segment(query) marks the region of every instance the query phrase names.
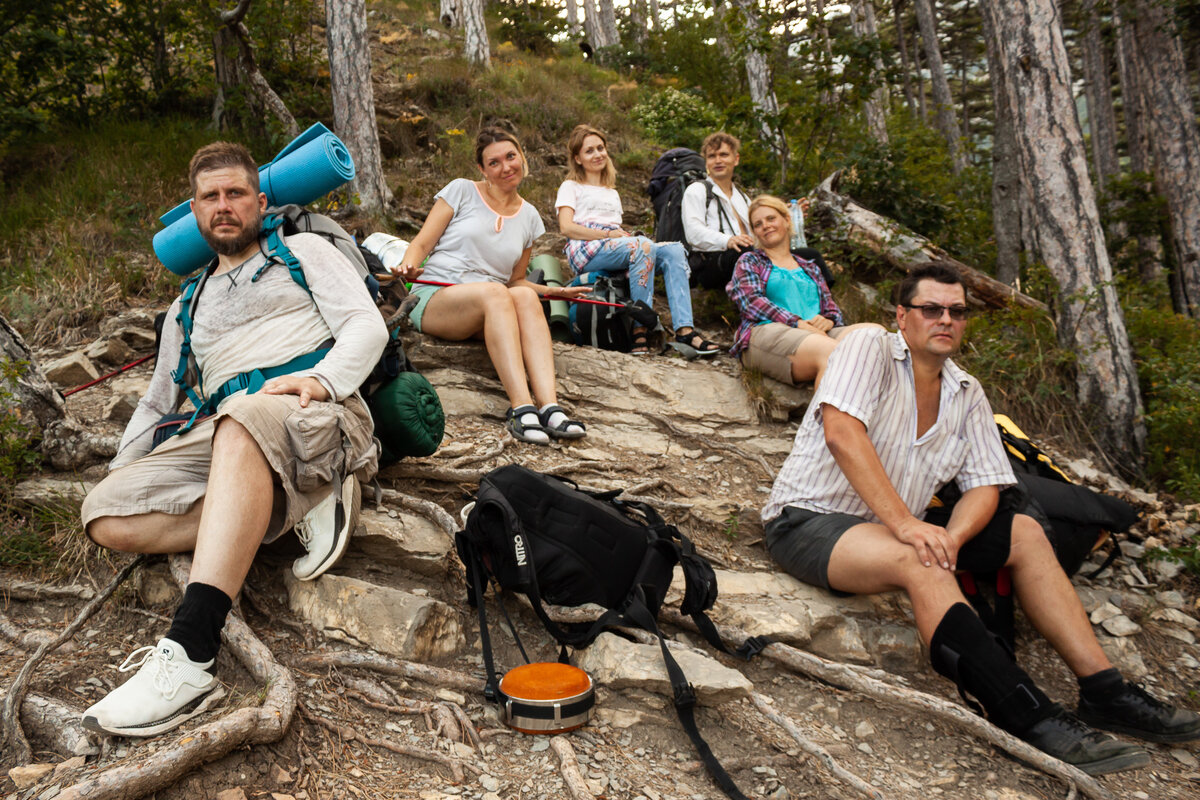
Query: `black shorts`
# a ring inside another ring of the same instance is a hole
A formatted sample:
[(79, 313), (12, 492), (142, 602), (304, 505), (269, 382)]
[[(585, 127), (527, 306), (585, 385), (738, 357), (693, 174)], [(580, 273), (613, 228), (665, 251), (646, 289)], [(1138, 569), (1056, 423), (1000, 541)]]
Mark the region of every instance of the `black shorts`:
[[(827, 574), (830, 556), (836, 544), (848, 529), (869, 521), (849, 514), (828, 514), (790, 506), (765, 526), (764, 540), (769, 553), (790, 574), (802, 581), (842, 594), (829, 586)], [(981, 531), (958, 551), (957, 571), (994, 572), (1006, 563), (1010, 554), (1013, 518), (1018, 509), (1002, 492), (1001, 502), (992, 518)], [(951, 508), (936, 508), (927, 512), (924, 519), (934, 525), (945, 525), (950, 516)]]

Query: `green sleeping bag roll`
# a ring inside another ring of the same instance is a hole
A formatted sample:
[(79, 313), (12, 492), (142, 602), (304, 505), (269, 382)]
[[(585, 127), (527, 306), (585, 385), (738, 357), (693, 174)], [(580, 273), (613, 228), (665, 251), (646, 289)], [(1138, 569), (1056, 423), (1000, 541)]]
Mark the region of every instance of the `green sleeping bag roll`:
[(445, 418), (440, 400), (434, 388), (425, 377), (415, 372), (403, 372), (371, 394), (367, 401), (375, 424), (375, 432), (384, 447), (383, 462), (390, 463), (407, 456), (414, 457), (428, 456), (435, 452), (444, 436)]

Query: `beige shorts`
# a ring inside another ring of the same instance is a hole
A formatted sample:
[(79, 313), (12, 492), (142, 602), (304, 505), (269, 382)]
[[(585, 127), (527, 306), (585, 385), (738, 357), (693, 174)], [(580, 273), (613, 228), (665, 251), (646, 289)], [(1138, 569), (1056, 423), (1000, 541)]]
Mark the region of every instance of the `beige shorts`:
[[(806, 338), (815, 334), (811, 331), (805, 331), (780, 323), (771, 322), (755, 326), (752, 330), (749, 346), (741, 355), (741, 360), (744, 367), (758, 369), (764, 375), (788, 385), (794, 385), (790, 359)], [(842, 327), (835, 327), (827, 333), (835, 339), (842, 331)]]
[(131, 516), (155, 511), (175, 515), (187, 513), (206, 493), (212, 454), (212, 439), (217, 421), (229, 416), (245, 427), (262, 450), (276, 477), (275, 500), (265, 543), (273, 540), (289, 529), (326, 496), (336, 473), (355, 473), (362, 482), (373, 478), (379, 464), (370, 412), (356, 394), (343, 403), (313, 402), (301, 409), (298, 396), (257, 394), (228, 398), (217, 415), (197, 424), (192, 430), (168, 440), (148, 454), (113, 471), (88, 494), (80, 511), (84, 526), (101, 516)]

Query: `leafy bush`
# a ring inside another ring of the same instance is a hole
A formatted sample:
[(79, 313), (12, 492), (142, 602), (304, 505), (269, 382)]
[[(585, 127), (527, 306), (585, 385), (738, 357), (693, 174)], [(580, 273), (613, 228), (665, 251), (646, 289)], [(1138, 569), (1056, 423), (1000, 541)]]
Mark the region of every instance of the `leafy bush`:
[(649, 138), (662, 145), (698, 147), (706, 134), (720, 127), (721, 116), (713, 106), (698, 96), (668, 87), (647, 97), (631, 109), (634, 119), (642, 126)]
[(510, 1), (499, 4), (501, 21), (499, 32), (501, 40), (511, 41), (516, 47), (540, 56), (550, 56), (559, 50), (555, 40), (568, 29), (566, 20), (558, 16), (558, 10), (536, 0), (519, 3)]

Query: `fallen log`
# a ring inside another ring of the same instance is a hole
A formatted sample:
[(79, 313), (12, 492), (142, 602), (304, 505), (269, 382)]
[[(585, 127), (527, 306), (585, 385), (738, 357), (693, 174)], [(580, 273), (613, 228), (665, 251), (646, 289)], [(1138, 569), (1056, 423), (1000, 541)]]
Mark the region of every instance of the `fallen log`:
[(1047, 311), (1045, 304), (959, 261), (924, 237), (838, 193), (841, 174), (840, 169), (824, 180), (817, 189), (808, 215), (813, 226), (846, 243), (864, 247), (876, 253), (889, 265), (905, 271), (918, 264), (932, 260), (948, 261), (958, 269), (972, 301), (980, 307), (1001, 308), (1011, 305)]

